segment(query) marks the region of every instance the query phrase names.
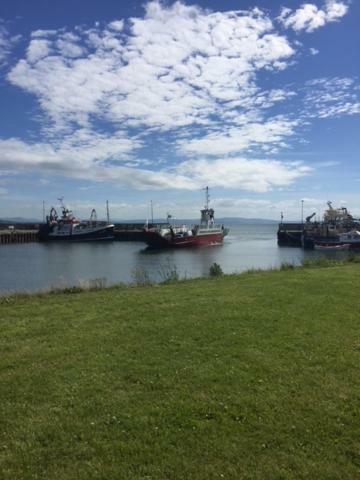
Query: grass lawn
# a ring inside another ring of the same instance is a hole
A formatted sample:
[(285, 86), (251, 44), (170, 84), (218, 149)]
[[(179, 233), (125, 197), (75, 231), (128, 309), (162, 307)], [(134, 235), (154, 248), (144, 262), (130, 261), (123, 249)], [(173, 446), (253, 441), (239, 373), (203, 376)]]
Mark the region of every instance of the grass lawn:
[(70, 294), (61, 293), (28, 297), (11, 297), (0, 302), (0, 480), (45, 479), (49, 480), (98, 479), (108, 480), (157, 479), (265, 479), (326, 479), (353, 480), (360, 477), (360, 379), (359, 370), (360, 336), (360, 264), (350, 264), (328, 268), (300, 268), (295, 270), (262, 272), (144, 287), (124, 287)]

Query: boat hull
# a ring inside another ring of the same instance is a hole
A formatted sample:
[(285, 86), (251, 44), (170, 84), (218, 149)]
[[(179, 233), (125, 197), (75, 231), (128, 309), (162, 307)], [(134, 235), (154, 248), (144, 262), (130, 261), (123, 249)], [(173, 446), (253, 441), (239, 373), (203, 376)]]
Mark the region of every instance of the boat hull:
[(199, 247), (209, 246), (214, 245), (218, 245), (222, 244), (224, 237), (223, 232), (217, 232), (204, 234), (200, 234), (189, 236), (182, 236), (166, 237), (162, 236), (157, 232), (153, 232), (149, 231), (144, 233), (143, 240), (150, 248), (176, 248)]
[(351, 249), (349, 250), (356, 249), (360, 249), (360, 241), (353, 241), (350, 240), (346, 241), (328, 241), (314, 242), (314, 249), (318, 250), (321, 249), (345, 249), (343, 250)]
[(320, 244), (315, 244), (314, 247), (315, 250), (322, 251), (336, 251), (349, 250), (350, 246), (350, 244), (333, 244), (335, 245), (328, 244), (324, 245)]
[(71, 233), (67, 234), (53, 233), (50, 231), (45, 239), (48, 241), (53, 241), (76, 242), (103, 241), (109, 241), (114, 239), (113, 226), (101, 228), (91, 231)]

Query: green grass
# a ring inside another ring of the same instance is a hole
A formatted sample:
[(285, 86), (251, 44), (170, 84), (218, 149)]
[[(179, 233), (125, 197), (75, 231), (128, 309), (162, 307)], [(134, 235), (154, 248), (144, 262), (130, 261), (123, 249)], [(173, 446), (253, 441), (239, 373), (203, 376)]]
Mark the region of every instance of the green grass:
[(158, 286), (112, 288), (94, 291), (11, 297), (2, 300), (0, 306), (0, 480), (151, 479), (297, 479), (359, 479), (360, 399), (359, 372), (360, 266), (354, 263), (326, 268), (300, 268), (177, 282)]

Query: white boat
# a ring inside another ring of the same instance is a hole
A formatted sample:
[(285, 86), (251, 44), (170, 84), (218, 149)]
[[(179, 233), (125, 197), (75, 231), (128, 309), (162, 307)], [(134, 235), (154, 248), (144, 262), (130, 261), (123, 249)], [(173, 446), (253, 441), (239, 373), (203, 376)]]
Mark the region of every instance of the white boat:
[(319, 250), (345, 250), (357, 248), (360, 248), (360, 232), (357, 230), (353, 230), (343, 233), (341, 233), (335, 237), (330, 239), (326, 239), (315, 241), (314, 245), (314, 249)]
[(99, 221), (98, 222), (95, 209), (92, 210), (90, 218), (88, 221), (81, 221), (74, 216), (71, 210), (66, 208), (61, 199), (61, 203), (62, 215), (59, 217), (54, 207), (51, 208), (50, 214), (47, 218), (47, 222), (42, 230), (41, 235), (42, 239), (48, 241), (80, 241), (103, 240), (112, 240), (114, 237), (113, 233), (114, 225), (107, 222)]
[(350, 248), (360, 248), (360, 232), (357, 230), (353, 230), (348, 232), (340, 234), (339, 237), (339, 241), (341, 244), (345, 244), (345, 243), (350, 245)]

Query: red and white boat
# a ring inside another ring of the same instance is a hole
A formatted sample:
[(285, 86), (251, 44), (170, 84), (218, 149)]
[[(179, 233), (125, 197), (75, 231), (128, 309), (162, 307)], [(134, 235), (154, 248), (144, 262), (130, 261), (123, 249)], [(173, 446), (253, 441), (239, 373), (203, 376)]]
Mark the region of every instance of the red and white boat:
[(320, 251), (338, 251), (349, 250), (350, 246), (350, 244), (319, 244), (315, 243), (314, 245), (314, 249)]
[(348, 244), (350, 245), (350, 249), (356, 248), (360, 248), (360, 232), (357, 230), (353, 230), (348, 232), (340, 234), (339, 236), (339, 240), (341, 244)]
[(214, 220), (214, 210), (209, 207), (209, 194), (208, 187), (206, 187), (206, 199), (205, 206), (201, 211), (201, 219), (199, 224), (190, 226), (182, 225), (171, 225), (170, 223), (149, 228), (144, 228), (143, 240), (150, 248), (176, 248), (202, 246), (218, 245), (222, 244), (224, 238), (227, 234), (229, 230), (222, 225), (215, 225)]
[(357, 230), (353, 230), (348, 232), (342, 233), (335, 237), (331, 240), (318, 241), (314, 243), (314, 248), (318, 250), (333, 249), (333, 250), (338, 249), (338, 250), (342, 249), (345, 250), (349, 249), (360, 248), (360, 232)]
[(45, 241), (70, 241), (77, 242), (98, 240), (113, 240), (114, 238), (113, 229), (114, 231), (114, 225), (107, 222), (99, 221), (98, 222), (95, 209), (92, 210), (90, 218), (88, 221), (81, 221), (74, 216), (71, 210), (67, 209), (60, 198), (61, 207), (62, 213), (60, 217), (53, 206), (51, 210), (46, 223), (40, 230), (40, 238)]

